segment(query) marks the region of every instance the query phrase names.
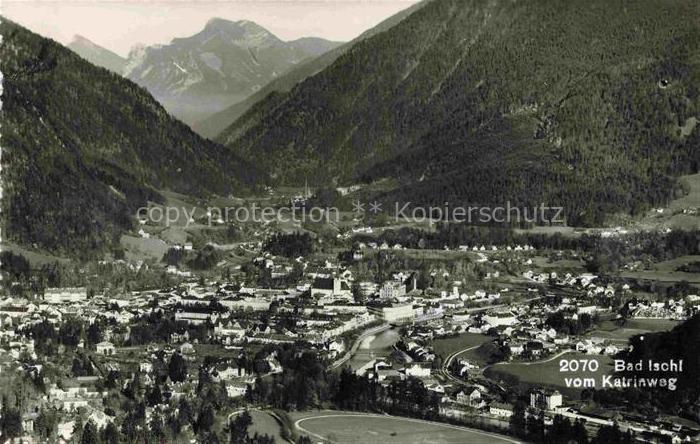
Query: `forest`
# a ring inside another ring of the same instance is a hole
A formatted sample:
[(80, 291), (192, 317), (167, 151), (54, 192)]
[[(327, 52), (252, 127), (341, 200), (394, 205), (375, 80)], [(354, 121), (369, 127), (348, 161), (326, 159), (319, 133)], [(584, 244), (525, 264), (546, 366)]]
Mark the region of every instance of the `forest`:
[(0, 68), (5, 75), (3, 98), (3, 180), (4, 184), (3, 215), (7, 239), (25, 245), (89, 259), (117, 247), (120, 234), (131, 228), (136, 209), (150, 202), (164, 202), (160, 190), (170, 190), (201, 197), (211, 194), (243, 193), (256, 187), (260, 178), (255, 167), (241, 160), (219, 145), (201, 138), (190, 129), (170, 116), (144, 89), (110, 71), (92, 65), (56, 42), (33, 33), (4, 18), (0, 27), (4, 42), (0, 49)]
[(374, 183), (386, 177), (399, 181), (395, 188), (374, 193), (384, 202), (409, 202), (422, 205), (499, 205), (536, 206), (543, 202), (564, 207), (568, 225), (600, 226), (610, 213), (638, 214), (684, 193), (675, 177), (698, 171), (700, 132), (696, 127), (698, 112), (698, 41), (700, 34), (698, 3), (691, 0), (655, 1), (596, 0), (583, 3), (554, 0), (534, 2), (488, 2), (484, 0), (434, 0), (391, 29), (354, 45), (326, 69), (302, 82), (288, 92), (276, 92), (263, 100), (216, 138), (245, 159), (256, 162), (279, 183), (298, 186), (306, 177), (313, 178), (313, 185)]

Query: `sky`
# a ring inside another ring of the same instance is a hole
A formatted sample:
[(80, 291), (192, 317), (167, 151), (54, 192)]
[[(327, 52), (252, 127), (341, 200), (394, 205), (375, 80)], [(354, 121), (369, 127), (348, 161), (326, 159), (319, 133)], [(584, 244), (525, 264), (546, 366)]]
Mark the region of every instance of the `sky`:
[(169, 0), (165, 1), (141, 0), (3, 0), (1, 10), (2, 15), (37, 33), (54, 39), (66, 45), (78, 34), (125, 57), (135, 44), (168, 44), (173, 38), (190, 36), (201, 30), (209, 19), (216, 17), (232, 20), (248, 20), (256, 22), (283, 40), (291, 40), (302, 37), (315, 36), (337, 41), (348, 41), (392, 15), (414, 4), (419, 0), (221, 0)]

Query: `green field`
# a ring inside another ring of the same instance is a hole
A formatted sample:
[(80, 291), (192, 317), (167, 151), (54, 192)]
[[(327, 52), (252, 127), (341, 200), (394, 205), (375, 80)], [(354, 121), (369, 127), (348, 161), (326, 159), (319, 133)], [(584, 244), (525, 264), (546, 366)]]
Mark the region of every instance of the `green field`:
[(651, 332), (667, 331), (679, 324), (679, 321), (660, 319), (628, 319), (623, 326), (619, 326), (612, 321), (605, 321), (599, 324), (597, 329), (591, 332), (588, 336), (602, 338), (614, 341), (625, 342), (633, 336)]
[(621, 274), (624, 277), (656, 280), (664, 282), (679, 282), (684, 280), (696, 284), (700, 283), (700, 274), (676, 271), (681, 266), (695, 262), (700, 262), (700, 256), (696, 255), (688, 255), (675, 258), (671, 260), (660, 262), (654, 265), (652, 270), (629, 271)]
[(30, 263), (32, 267), (37, 267), (58, 262), (61, 263), (67, 263), (70, 261), (66, 258), (56, 256), (48, 252), (30, 250), (28, 248), (11, 243), (5, 242), (2, 246), (3, 251), (8, 251), (18, 255), (24, 256)]
[[(602, 376), (612, 373), (612, 366), (613, 358), (609, 356), (597, 355), (588, 355), (584, 353), (572, 352), (550, 360), (546, 360), (541, 362), (523, 363), (512, 362), (493, 365), (486, 370), (485, 374), (491, 379), (502, 379), (507, 380), (513, 376), (517, 377), (521, 386), (528, 387), (544, 386), (556, 389), (566, 395), (573, 396), (578, 396), (583, 389), (579, 388), (567, 387), (565, 379), (578, 377), (595, 379), (596, 388), (600, 388), (600, 384)], [(560, 372), (560, 363), (561, 359), (572, 360), (586, 359), (599, 361), (599, 369), (594, 372)]]
[(680, 229), (696, 229), (700, 228), (700, 216), (681, 213), (685, 209), (700, 208), (700, 173), (697, 174), (682, 176), (679, 179), (689, 185), (690, 189), (687, 195), (671, 201), (661, 215), (653, 211), (649, 211), (641, 221), (635, 224), (641, 228), (646, 229), (664, 227)]
[(531, 270), (538, 272), (544, 272), (548, 273), (554, 271), (559, 275), (562, 276), (568, 272), (572, 273), (581, 273), (585, 272), (585, 263), (581, 260), (576, 258), (570, 259), (566, 259), (550, 260), (549, 257), (537, 255), (532, 257), (533, 265)]
[(486, 335), (471, 333), (464, 333), (457, 336), (437, 339), (433, 340), (433, 347), (435, 354), (441, 356), (444, 360), (451, 354), (468, 348), (480, 345), (491, 339), (493, 339)]
[(518, 442), (509, 438), (454, 426), (405, 418), (356, 414), (336, 412), (313, 412), (294, 416), (301, 433), (309, 435), (316, 442), (338, 443), (389, 444), (491, 444), (513, 442)]

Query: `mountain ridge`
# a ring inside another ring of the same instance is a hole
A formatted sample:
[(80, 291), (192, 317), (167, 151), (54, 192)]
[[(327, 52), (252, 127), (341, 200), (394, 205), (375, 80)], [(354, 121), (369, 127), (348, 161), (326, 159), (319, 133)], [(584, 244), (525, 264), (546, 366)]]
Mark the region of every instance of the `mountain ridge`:
[(158, 190), (172, 190), (195, 196), (243, 194), (252, 189), (262, 180), (255, 166), (240, 159), (219, 145), (201, 138), (185, 125), (174, 119), (140, 86), (103, 68), (94, 66), (70, 50), (51, 40), (33, 33), (3, 17), (0, 27), (4, 41), (0, 48), (0, 68), (5, 75), (2, 116), (3, 140), (3, 211), (6, 240), (55, 252), (83, 256), (96, 255), (117, 247), (120, 235), (133, 227), (135, 208), (163, 200)]
[(426, 5), (433, 0), (423, 0), (403, 10), (384, 20), (374, 27), (364, 32), (359, 36), (351, 41), (331, 49), (315, 58), (291, 69), (283, 75), (267, 84), (249, 97), (204, 119), (193, 124), (193, 129), (204, 137), (211, 138), (216, 138), (228, 127), (250, 110), (267, 96), (279, 92), (287, 92), (306, 78), (316, 74), (331, 64), (341, 55), (355, 44), (376, 34), (386, 31), (414, 12)]
[(338, 43), (312, 37), (285, 42), (260, 25), (248, 20), (233, 21), (219, 18), (211, 18), (202, 30), (190, 36), (174, 38), (169, 44), (147, 46), (131, 52), (124, 73), (126, 77), (149, 90), (170, 113), (186, 123), (190, 124), (245, 99), (291, 68), (336, 46)]
[(120, 75), (126, 66), (127, 60), (110, 50), (103, 47), (80, 35), (76, 34), (67, 47), (94, 65), (103, 67)]
[(557, 0), (543, 0), (526, 4), (509, 2), (434, 0), (389, 30), (355, 44), (328, 67), (285, 92), (273, 93), (253, 107), (216, 138), (242, 157), (257, 163), (281, 184), (298, 184), (313, 176), (318, 185), (345, 185), (389, 178), (398, 179), (399, 186), (378, 196), (386, 201), (407, 200), (421, 205), (450, 202), (454, 205), (471, 203), (529, 205), (566, 205), (566, 218), (571, 224), (593, 225), (602, 223), (606, 214), (620, 212), (638, 213), (653, 205), (662, 204), (679, 190), (674, 176), (697, 172), (699, 131), (682, 132), (689, 120), (700, 115), (697, 102), (698, 54), (691, 42), (700, 35), (698, 5), (690, 1), (592, 2), (585, 7)]

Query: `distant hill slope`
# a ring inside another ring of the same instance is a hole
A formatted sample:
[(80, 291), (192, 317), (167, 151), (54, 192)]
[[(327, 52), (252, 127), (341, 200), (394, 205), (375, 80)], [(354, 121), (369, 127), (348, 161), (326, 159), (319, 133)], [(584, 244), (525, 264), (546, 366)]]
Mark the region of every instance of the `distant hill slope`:
[(696, 125), (700, 112), (698, 97), (700, 50), (700, 4), (692, 0), (593, 0), (585, 2), (542, 0), (523, 2), (472, 0), (434, 0), (387, 31), (355, 44), (323, 71), (307, 79), (289, 91), (270, 94), (216, 138), (243, 157), (260, 165), (281, 183), (300, 184), (306, 176), (319, 182), (345, 184), (388, 177), (399, 178), (400, 187), (380, 197), (424, 204), (492, 204), (535, 205), (541, 202), (564, 206), (569, 223), (585, 225), (600, 224), (607, 212), (626, 211), (635, 213), (669, 198), (676, 187), (674, 175), (698, 171), (700, 130)]
[(304, 79), (321, 71), (330, 65), (339, 57), (356, 43), (391, 28), (415, 11), (419, 9), (432, 0), (424, 0), (390, 17), (371, 29), (366, 31), (352, 41), (330, 49), (319, 56), (309, 60), (291, 69), (262, 88), (244, 100), (212, 115), (203, 120), (196, 123), (192, 126), (194, 130), (205, 137), (214, 138), (231, 125), (242, 116), (258, 102), (262, 101), (268, 95), (275, 92), (287, 92)]
[(122, 73), (127, 62), (126, 59), (118, 55), (113, 52), (94, 43), (88, 39), (77, 34), (68, 45), (68, 48), (72, 50), (82, 57), (90, 62), (94, 65), (102, 67), (118, 74)]
[(93, 253), (106, 249), (132, 224), (134, 210), (150, 200), (160, 201), (157, 189), (168, 189), (199, 196), (215, 193), (242, 193), (258, 180), (254, 167), (226, 151), (221, 146), (202, 139), (183, 124), (174, 119), (142, 88), (105, 69), (93, 66), (65, 47), (31, 32), (3, 18), (0, 27), (4, 42), (0, 47), (0, 70), (4, 73), (2, 118), (4, 238), (22, 244), (70, 254)]
[(175, 39), (168, 45), (156, 45), (132, 50), (123, 75), (145, 87), (171, 113), (186, 123), (191, 124), (246, 98), (291, 68), (341, 44), (317, 38), (308, 38), (285, 42), (254, 22), (244, 20), (235, 22), (217, 18), (209, 21), (203, 30), (193, 36)]

